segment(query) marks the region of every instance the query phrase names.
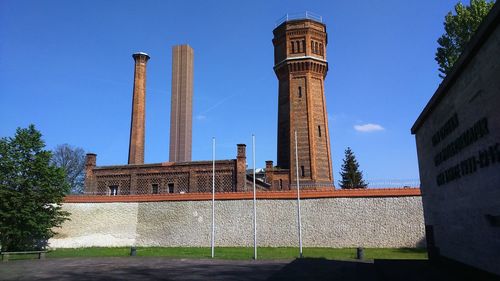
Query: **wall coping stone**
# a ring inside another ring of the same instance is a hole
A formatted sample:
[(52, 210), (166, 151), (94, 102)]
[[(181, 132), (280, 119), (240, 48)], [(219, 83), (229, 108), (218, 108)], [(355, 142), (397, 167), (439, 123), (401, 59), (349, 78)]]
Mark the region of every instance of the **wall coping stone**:
[[(176, 193), (174, 194), (152, 194), (130, 195), (118, 195), (114, 196), (106, 195), (69, 195), (64, 198), (64, 203), (103, 203), (126, 202), (150, 202), (173, 201), (207, 201), (212, 200), (212, 193), (186, 193), (184, 194)], [(370, 189), (347, 189), (335, 190), (328, 188), (317, 190), (301, 190), (300, 195), (302, 199), (333, 198), (381, 197), (402, 197), (421, 196), (420, 188), (392, 188)], [(297, 194), (296, 190), (288, 190), (286, 191), (257, 191), (256, 196), (257, 199), (297, 199)], [(253, 199), (253, 192), (218, 192), (214, 195), (216, 200), (249, 200)]]

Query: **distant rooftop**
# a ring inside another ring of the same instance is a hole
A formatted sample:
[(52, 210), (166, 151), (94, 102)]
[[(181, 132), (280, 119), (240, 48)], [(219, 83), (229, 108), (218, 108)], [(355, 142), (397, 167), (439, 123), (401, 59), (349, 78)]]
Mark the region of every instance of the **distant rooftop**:
[(284, 22), (291, 21), (291, 20), (308, 19), (316, 21), (322, 23), (322, 16), (319, 15), (311, 12), (305, 11), (305, 12), (289, 14), (288, 13), (284, 16), (277, 20), (275, 26), (278, 26)]

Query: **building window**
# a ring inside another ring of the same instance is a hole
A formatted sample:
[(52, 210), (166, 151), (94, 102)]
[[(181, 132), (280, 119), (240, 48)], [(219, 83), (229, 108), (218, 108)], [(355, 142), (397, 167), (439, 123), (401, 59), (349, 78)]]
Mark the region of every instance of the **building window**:
[(173, 183), (169, 183), (168, 186), (168, 193), (174, 193), (174, 184)]
[(291, 41), (291, 53), (295, 53), (295, 42), (293, 41)]
[(112, 196), (114, 196), (118, 195), (118, 186), (116, 185), (112, 185), (114, 186), (109, 186), (110, 193), (108, 193)]
[(306, 47), (306, 43), (305, 40), (302, 40), (301, 42), (302, 48), (302, 52), (305, 52)]
[(158, 194), (159, 189), (159, 185), (157, 184), (152, 184), (152, 194)]
[(320, 50), (320, 55), (322, 55), (323, 57), (324, 51), (323, 45), (321, 42), (320, 44), (319, 47), (320, 45), (320, 49), (319, 52)]
[(302, 89), (300, 85), (298, 88), (298, 97), (301, 98), (302, 98)]
[(279, 189), (282, 190), (283, 188), (283, 183), (282, 179), (279, 179)]
[(319, 49), (318, 44), (319, 43), (315, 42), (315, 53), (318, 54), (319, 53)]
[(314, 41), (311, 41), (311, 52), (314, 53)]
[(305, 171), (304, 166), (301, 166), (301, 176), (304, 177), (305, 177)]
[(318, 124), (318, 129), (319, 137), (323, 136), (322, 135), (321, 132), (321, 128)]

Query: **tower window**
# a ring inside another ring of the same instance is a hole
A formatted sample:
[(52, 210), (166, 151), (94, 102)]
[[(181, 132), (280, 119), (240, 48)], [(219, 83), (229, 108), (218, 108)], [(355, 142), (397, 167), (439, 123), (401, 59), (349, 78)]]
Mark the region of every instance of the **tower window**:
[(158, 194), (159, 188), (158, 189), (159, 185), (157, 184), (152, 184), (152, 194)]
[(168, 193), (174, 193), (174, 184), (173, 183), (169, 183), (168, 186)]
[(305, 171), (304, 166), (301, 166), (301, 176), (304, 177), (305, 177)]
[(321, 132), (321, 128), (318, 124), (318, 129), (319, 137), (323, 136), (322, 135)]
[(283, 183), (282, 179), (279, 179), (279, 189), (282, 190), (283, 188)]
[(322, 43), (319, 44), (320, 50), (319, 48), (320, 55), (323, 55), (324, 54), (324, 50), (323, 45)]
[(311, 41), (311, 52), (314, 53), (314, 41)]
[(301, 98), (302, 98), (302, 89), (300, 85), (298, 88), (298, 97)]
[(305, 40), (303, 40), (301, 41), (302, 45), (302, 52), (305, 52), (306, 47), (306, 43)]

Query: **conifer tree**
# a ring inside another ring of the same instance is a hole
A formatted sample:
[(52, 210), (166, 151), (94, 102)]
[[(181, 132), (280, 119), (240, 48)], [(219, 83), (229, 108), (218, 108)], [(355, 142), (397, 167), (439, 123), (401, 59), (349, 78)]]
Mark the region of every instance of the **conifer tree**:
[(364, 182), (362, 173), (359, 169), (359, 165), (355, 157), (355, 156), (350, 147), (345, 150), (345, 157), (342, 165), (340, 174), (342, 178), (339, 184), (342, 189), (363, 188), (367, 188), (367, 183)]

